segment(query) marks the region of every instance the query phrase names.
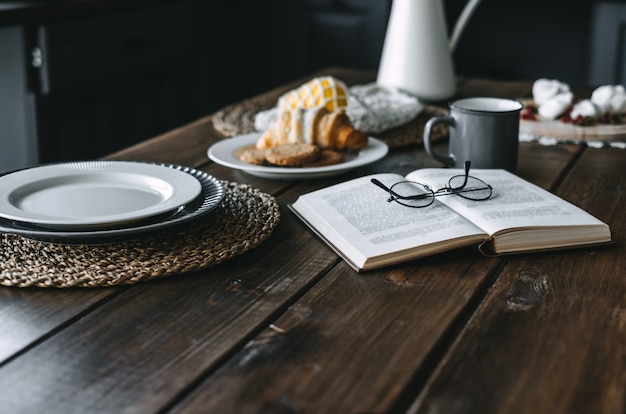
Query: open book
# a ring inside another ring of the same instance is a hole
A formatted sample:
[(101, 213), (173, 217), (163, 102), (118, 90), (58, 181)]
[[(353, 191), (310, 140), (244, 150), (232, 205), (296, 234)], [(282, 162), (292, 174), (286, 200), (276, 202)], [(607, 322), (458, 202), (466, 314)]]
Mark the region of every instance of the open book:
[(610, 227), (583, 210), (551, 193), (504, 170), (471, 170), (470, 175), (481, 179), (493, 188), (492, 197), (483, 201), (469, 200), (454, 194), (435, 198), (434, 204), (421, 208), (407, 207), (393, 201), (388, 201), (391, 195), (372, 183), (371, 179), (376, 178), (388, 187), (399, 181), (408, 180), (426, 184), (435, 190), (446, 186), (453, 175), (465, 175), (460, 169), (437, 168), (413, 171), (405, 177), (397, 174), (377, 174), (354, 179), (302, 195), (288, 207), (322, 238), (356, 270), (372, 269), (469, 245), (481, 246), (481, 251), (490, 254), (523, 252), (607, 243), (611, 241)]

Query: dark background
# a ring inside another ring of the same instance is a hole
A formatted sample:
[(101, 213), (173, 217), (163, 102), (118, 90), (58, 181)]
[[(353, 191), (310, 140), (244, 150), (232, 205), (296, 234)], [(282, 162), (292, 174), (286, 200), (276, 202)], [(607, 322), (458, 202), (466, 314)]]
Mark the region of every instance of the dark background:
[[(0, 101), (0, 139), (5, 148), (23, 136), (36, 142), (37, 162), (96, 158), (162, 133), (216, 111), (226, 105), (333, 65), (377, 71), (392, 1), (388, 0), (103, 0), (51, 0), (25, 13), (3, 11), (0, 1), (0, 52), (23, 60), (18, 62), (0, 57), (0, 86), (5, 92)], [(529, 80), (546, 77), (581, 86), (623, 82), (622, 17), (626, 3), (585, 0), (483, 0), (470, 20), (452, 57), (457, 75), (508, 80)], [(452, 28), (466, 0), (444, 0), (448, 29)], [(41, 65), (33, 65), (33, 52), (41, 53)]]

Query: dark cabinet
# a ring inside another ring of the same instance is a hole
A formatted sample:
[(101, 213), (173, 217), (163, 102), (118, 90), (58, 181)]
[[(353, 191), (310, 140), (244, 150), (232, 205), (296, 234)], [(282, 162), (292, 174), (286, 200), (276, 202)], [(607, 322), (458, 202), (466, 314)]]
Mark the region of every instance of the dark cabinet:
[(263, 2), (248, 0), (226, 0), (209, 2), (189, 0), (176, 2), (161, 1), (147, 7), (120, 10), (62, 19), (35, 25), (26, 29), (27, 48), (26, 55), (29, 59), (28, 92), (33, 98), (38, 163), (97, 158), (190, 122), (227, 104), (264, 89), (266, 34)]
[(188, 96), (193, 103), (190, 115), (194, 117), (203, 116), (228, 104), (261, 92), (268, 88), (267, 77), (267, 68), (269, 48), (267, 15), (271, 12), (268, 1), (252, 0), (207, 1), (200, 0), (192, 3), (190, 21), (193, 47), (190, 53), (189, 68), (194, 81)]
[(145, 139), (179, 124), (189, 111), (186, 99), (189, 65), (185, 64), (190, 40), (187, 30), (185, 6), (169, 6), (146, 10), (101, 16), (41, 25), (36, 28), (36, 42), (32, 52), (41, 54), (41, 64), (33, 68), (33, 92), (36, 96), (37, 130), (40, 162), (94, 158)]

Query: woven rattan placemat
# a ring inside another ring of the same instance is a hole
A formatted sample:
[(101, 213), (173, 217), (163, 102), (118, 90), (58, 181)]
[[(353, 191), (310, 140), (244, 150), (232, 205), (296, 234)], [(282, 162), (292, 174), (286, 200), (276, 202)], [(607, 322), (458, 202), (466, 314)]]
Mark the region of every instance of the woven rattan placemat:
[[(385, 142), (389, 147), (394, 148), (415, 145), (423, 145), (423, 136), (425, 125), (430, 118), (438, 116), (448, 116), (449, 110), (440, 107), (429, 105), (424, 105), (423, 110), (412, 120), (405, 124), (382, 132), (375, 137)], [(448, 126), (441, 124), (437, 124), (432, 129), (431, 141), (435, 142), (448, 137)]]
[(280, 93), (270, 94), (262, 95), (223, 107), (212, 116), (213, 125), (216, 130), (229, 137), (239, 135), (255, 132), (255, 117), (258, 112), (270, 109), (276, 105)]
[(130, 284), (181, 273), (199, 270), (215, 265), (245, 252), (257, 246), (270, 236), (279, 221), (279, 208), (274, 198), (248, 185), (225, 182), (225, 199), (214, 211), (189, 223), (127, 242), (99, 245), (67, 245), (46, 243), (7, 233), (0, 234), (0, 284), (5, 286), (26, 287), (97, 287)]
[[(257, 113), (271, 108), (275, 106), (280, 93), (274, 95), (263, 95), (224, 107), (212, 116), (213, 127), (223, 134), (230, 137), (255, 132), (254, 120)], [(385, 142), (391, 148), (414, 145), (421, 145), (423, 141), (423, 133), (425, 124), (431, 117), (448, 115), (449, 111), (445, 108), (432, 105), (423, 105), (423, 110), (411, 121), (403, 125), (376, 134), (376, 138)], [(438, 123), (433, 129), (431, 141), (435, 142), (448, 136), (448, 126)]]

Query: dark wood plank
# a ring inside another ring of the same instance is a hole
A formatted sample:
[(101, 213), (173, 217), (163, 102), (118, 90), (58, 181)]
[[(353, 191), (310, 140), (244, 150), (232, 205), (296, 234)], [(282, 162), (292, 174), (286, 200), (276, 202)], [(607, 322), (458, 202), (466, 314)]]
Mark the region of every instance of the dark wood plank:
[(223, 137), (220, 133), (213, 128), (210, 116), (208, 116), (164, 134), (109, 155), (103, 159), (161, 162), (171, 163), (196, 167), (208, 162), (207, 151), (210, 145)]
[(515, 99), (532, 96), (532, 83), (520, 81), (499, 81), (476, 78), (459, 78), (457, 81), (457, 91), (456, 98), (461, 98), (477, 96), (489, 96), (506, 97)]
[(284, 217), (272, 236), (261, 246), (237, 258), (201, 272), (132, 286), (111, 300), (104, 303), (50, 338), (0, 367), (0, 386), (3, 390), (0, 401), (7, 412), (53, 412), (57, 413), (116, 412), (156, 412), (184, 391), (200, 377), (213, 370), (225, 359), (260, 330), (266, 327), (307, 289), (338, 262), (336, 255), (322, 243), (312, 242), (313, 236), (302, 229), (292, 216), (283, 210)]
[(414, 413), (446, 412), (519, 413), (568, 413), (573, 412), (596, 413), (623, 413), (626, 408), (626, 290), (626, 235), (624, 231), (626, 220), (623, 209), (626, 199), (623, 186), (626, 181), (626, 154), (622, 149), (587, 149), (575, 165), (559, 189), (558, 194), (587, 210), (609, 224), (613, 230), (614, 245), (607, 247), (512, 257), (481, 306), (413, 408)]
[(375, 272), (359, 275), (342, 263), (269, 327), (253, 340), (218, 372), (212, 376), (174, 412), (196, 412), (202, 409), (212, 412), (388, 412), (420, 366), (428, 366), (431, 353), (472, 299), (479, 285), (497, 268), (497, 260), (483, 258), (468, 265), (467, 256), (476, 252), (459, 252), (426, 259), (417, 264), (401, 266), (386, 272)]
[(52, 290), (9, 288), (0, 288), (0, 352), (0, 365), (18, 352), (43, 340), (49, 335), (62, 328), (72, 320), (87, 312), (109, 296), (116, 294), (116, 290), (108, 288), (99, 289), (50, 289)]
[[(518, 167), (516, 171), (517, 175), (548, 190), (553, 191), (555, 186), (559, 184), (563, 177), (559, 175), (567, 173), (570, 167), (584, 150), (585, 146), (575, 145), (565, 145), (545, 146), (534, 142), (532, 143), (521, 143), (518, 160)], [(547, 172), (546, 166), (551, 166)]]
[[(250, 342), (216, 373), (208, 377), (197, 390), (177, 406), (175, 412), (195, 412), (200, 410), (234, 412), (261, 412), (266, 411), (311, 412), (310, 407), (316, 412), (384, 412), (409, 406), (409, 396), (414, 396), (453, 340), (454, 334), (464, 326), (504, 262), (505, 258), (484, 258), (471, 248), (462, 249), (377, 271), (357, 274), (343, 262), (282, 315)], [(532, 175), (526, 168), (539, 169), (540, 185), (550, 187), (560, 176), (551, 163), (542, 163), (533, 157), (535, 148), (533, 144), (523, 144), (521, 172)], [(557, 160), (554, 164), (564, 169), (577, 153), (571, 148), (542, 147)], [(400, 153), (389, 161), (389, 165), (430, 163), (423, 152), (418, 152), (406, 160)], [(281, 196), (287, 202), (294, 200), (302, 186)]]

